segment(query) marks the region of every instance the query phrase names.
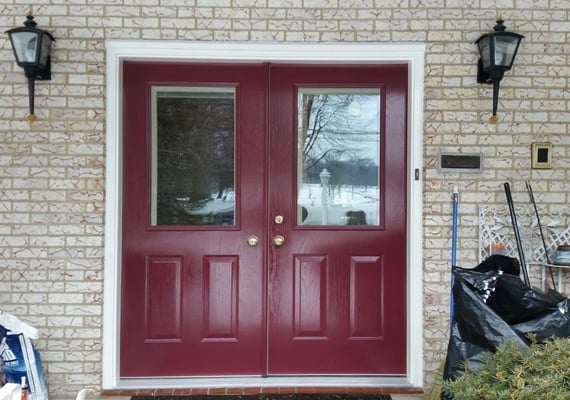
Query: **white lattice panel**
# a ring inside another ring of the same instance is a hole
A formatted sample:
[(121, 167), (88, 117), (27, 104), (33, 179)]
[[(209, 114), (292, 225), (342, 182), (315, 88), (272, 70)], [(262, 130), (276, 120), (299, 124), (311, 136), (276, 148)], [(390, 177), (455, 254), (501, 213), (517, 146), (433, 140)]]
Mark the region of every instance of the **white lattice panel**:
[[(515, 211), (518, 228), (525, 259), (528, 266), (533, 265), (548, 266), (546, 253), (552, 263), (559, 245), (570, 244), (570, 227), (567, 220), (570, 215), (570, 209), (566, 209), (555, 212), (543, 213), (539, 209), (539, 215), (546, 246), (546, 251), (541, 238), (537, 219), (533, 206), (516, 206)], [(519, 259), (519, 255), (514, 230), (512, 226), (511, 217), (508, 207), (500, 208), (492, 208), (479, 206), (479, 263), (490, 255), (490, 244), (504, 244), (507, 255)], [(557, 269), (570, 268), (567, 266), (551, 265)], [(544, 271), (542, 277), (542, 285), (544, 288)], [(559, 281), (561, 284), (561, 278), (559, 273)]]

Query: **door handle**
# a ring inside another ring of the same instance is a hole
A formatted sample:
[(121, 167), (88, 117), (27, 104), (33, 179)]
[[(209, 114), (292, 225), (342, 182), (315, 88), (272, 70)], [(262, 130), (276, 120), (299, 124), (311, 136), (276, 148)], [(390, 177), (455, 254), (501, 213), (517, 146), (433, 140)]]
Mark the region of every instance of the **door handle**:
[(273, 242), (276, 247), (280, 247), (283, 246), (284, 242), (285, 242), (285, 238), (281, 235), (277, 235), (273, 237)]
[(259, 238), (258, 237), (254, 235), (250, 235), (247, 240), (248, 245), (252, 247), (256, 247), (259, 242)]

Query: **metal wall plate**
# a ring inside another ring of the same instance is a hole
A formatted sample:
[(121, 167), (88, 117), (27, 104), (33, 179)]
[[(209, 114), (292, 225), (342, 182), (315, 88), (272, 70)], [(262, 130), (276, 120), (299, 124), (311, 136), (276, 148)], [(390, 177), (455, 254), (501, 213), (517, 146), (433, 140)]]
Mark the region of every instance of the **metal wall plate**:
[(532, 157), (531, 157), (533, 169), (548, 169), (552, 168), (552, 143), (548, 142), (533, 142), (532, 145)]
[(457, 172), (480, 173), (482, 170), (482, 155), (479, 153), (440, 153), (439, 160), (438, 170), (442, 172)]

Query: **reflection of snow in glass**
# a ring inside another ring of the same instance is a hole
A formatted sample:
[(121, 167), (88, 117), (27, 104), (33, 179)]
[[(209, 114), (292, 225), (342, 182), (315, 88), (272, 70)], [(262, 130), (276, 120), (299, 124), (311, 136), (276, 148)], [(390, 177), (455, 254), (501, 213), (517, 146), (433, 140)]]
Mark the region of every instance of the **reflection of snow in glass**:
[[(378, 187), (351, 186), (343, 186), (341, 187), (332, 189), (329, 193), (328, 202), (328, 225), (379, 225), (379, 194)], [(319, 184), (306, 184), (301, 187), (298, 199), (299, 205), (307, 210), (307, 216), (302, 225), (321, 225), (322, 216), (321, 197), (322, 186)], [(358, 221), (351, 220), (355, 214), (359, 219)], [(360, 219), (363, 214), (365, 218), (365, 223)]]
[(186, 209), (186, 212), (190, 215), (202, 218), (204, 224), (223, 225), (234, 225), (235, 194), (234, 190), (225, 190), (223, 196), (219, 197), (217, 192), (211, 194), (210, 200), (203, 203), (200, 207), (196, 208), (189, 197), (180, 197), (176, 199), (179, 204)]
[[(351, 187), (345, 186), (330, 190), (328, 200), (328, 225), (379, 225), (378, 207), (379, 201), (377, 187)], [(322, 189), (321, 184), (304, 185), (299, 195), (299, 205), (307, 210), (307, 216), (304, 225), (321, 225), (322, 213), (321, 201)], [(222, 198), (217, 198), (217, 193), (213, 193), (210, 199), (199, 209), (192, 210), (193, 215), (213, 216), (233, 213), (234, 208), (235, 194), (234, 190), (228, 190)], [(180, 198), (176, 200), (183, 202), (190, 199)], [(365, 224), (360, 220), (361, 216), (365, 216)], [(358, 221), (351, 220), (355, 216), (359, 217)], [(355, 210), (354, 204), (358, 205)]]

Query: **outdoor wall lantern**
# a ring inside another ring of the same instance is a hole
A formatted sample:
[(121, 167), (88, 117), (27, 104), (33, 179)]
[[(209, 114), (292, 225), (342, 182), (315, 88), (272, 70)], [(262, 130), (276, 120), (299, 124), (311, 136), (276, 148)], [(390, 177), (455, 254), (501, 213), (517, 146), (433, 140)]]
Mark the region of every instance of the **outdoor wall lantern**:
[(514, 60), (519, 47), (520, 43), (524, 36), (516, 33), (504, 31), (506, 28), (502, 19), (498, 19), (494, 28), (494, 32), (482, 35), (475, 43), (478, 45), (480, 56), (478, 63), (477, 82), (482, 83), (493, 84), (493, 114), (489, 121), (492, 123), (497, 123), (497, 108), (499, 89), (499, 84), (502, 79), (505, 72), (511, 69)]
[(10, 39), (17, 64), (24, 69), (25, 75), (28, 81), (29, 101), (29, 109), (30, 113), (27, 117), (29, 121), (33, 121), (37, 118), (34, 113), (34, 94), (35, 80), (51, 80), (51, 74), (50, 49), (53, 41), (56, 41), (51, 34), (36, 27), (37, 23), (33, 20), (34, 18), (31, 13), (26, 16), (26, 20), (23, 27), (14, 28), (6, 31)]

